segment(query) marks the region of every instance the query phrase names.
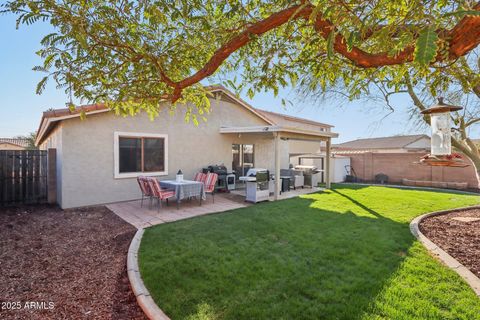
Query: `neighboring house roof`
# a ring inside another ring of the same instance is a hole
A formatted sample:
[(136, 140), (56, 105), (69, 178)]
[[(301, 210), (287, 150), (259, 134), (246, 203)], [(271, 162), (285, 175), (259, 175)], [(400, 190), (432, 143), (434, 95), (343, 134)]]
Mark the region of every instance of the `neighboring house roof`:
[[(288, 126), (292, 127), (292, 123), (296, 123), (295, 127), (300, 127), (300, 128), (306, 124), (314, 125), (318, 128), (323, 127), (332, 127), (332, 126), (305, 119), (298, 118), (257, 109), (253, 107), (230, 91), (222, 86), (209, 86), (205, 88), (211, 92), (220, 92), (225, 96), (228, 101), (239, 104), (263, 120), (269, 125), (285, 125), (286, 121), (290, 122)], [(36, 144), (38, 145), (43, 142), (43, 141), (53, 129), (58, 122), (66, 119), (78, 117), (83, 113), (89, 115), (98, 113), (109, 112), (109, 108), (102, 104), (95, 104), (93, 105), (86, 105), (78, 107), (73, 110), (66, 108), (50, 110), (43, 113), (37, 133), (37, 137)]]
[(292, 116), (274, 112), (264, 110), (256, 108), (257, 111), (270, 119), (275, 122), (276, 125), (288, 126), (293, 127), (305, 127), (307, 126), (313, 129), (318, 128), (331, 128), (334, 126), (327, 124), (318, 122), (307, 119)]
[(422, 134), (418, 135), (407, 135), (399, 136), (383, 137), (375, 138), (359, 139), (339, 144), (332, 145), (332, 148), (339, 149), (362, 149), (360, 150), (369, 149), (396, 149), (409, 148), (408, 146), (417, 141), (425, 138), (430, 139), (429, 135)]
[(9, 144), (24, 148), (27, 148), (29, 145), (29, 140), (27, 139), (9, 138), (0, 138), (0, 144), (6, 143)]

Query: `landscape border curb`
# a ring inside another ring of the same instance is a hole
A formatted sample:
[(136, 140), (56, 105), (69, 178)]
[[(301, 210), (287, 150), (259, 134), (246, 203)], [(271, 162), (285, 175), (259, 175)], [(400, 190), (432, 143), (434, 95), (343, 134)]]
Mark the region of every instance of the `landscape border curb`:
[(133, 292), (140, 307), (149, 320), (171, 320), (156, 304), (145, 286), (141, 277), (138, 262), (138, 252), (142, 238), (144, 233), (144, 229), (138, 229), (130, 244), (127, 255), (127, 273)]
[(473, 290), (480, 299), (480, 279), (467, 268), (424, 235), (419, 229), (419, 225), (423, 219), (430, 217), (471, 209), (480, 209), (480, 205), (451, 209), (427, 213), (417, 217), (410, 222), (410, 231), (426, 248), (431, 254), (439, 258), (444, 264), (462, 277)]

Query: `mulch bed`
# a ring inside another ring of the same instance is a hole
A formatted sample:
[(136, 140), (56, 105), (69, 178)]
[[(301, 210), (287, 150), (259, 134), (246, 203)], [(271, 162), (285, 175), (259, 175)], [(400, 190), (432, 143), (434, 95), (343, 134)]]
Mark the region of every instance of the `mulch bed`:
[(469, 269), (480, 278), (480, 220), (476, 221), (464, 222), (453, 219), (455, 217), (467, 217), (480, 218), (480, 209), (469, 209), (437, 216), (429, 217), (423, 220), (420, 224), (420, 230), (423, 234)]
[(94, 207), (63, 211), (55, 207), (43, 206), (25, 206), (27, 207), (0, 208), (0, 319), (145, 319), (130, 288), (126, 270), (126, 257), (129, 244), (137, 229), (122, 220), (105, 207)]

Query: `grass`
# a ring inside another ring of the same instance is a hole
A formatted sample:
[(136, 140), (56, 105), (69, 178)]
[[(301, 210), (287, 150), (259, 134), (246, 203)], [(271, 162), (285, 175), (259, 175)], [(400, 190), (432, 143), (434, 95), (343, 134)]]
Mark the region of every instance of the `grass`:
[(332, 190), (281, 201), (266, 203), (222, 213), (157, 226), (147, 229), (141, 244), (139, 255), (141, 273), (147, 287), (160, 308), (173, 319), (480, 319), (480, 300), (461, 278), (428, 254), (426, 250), (409, 232), (409, 223), (415, 216), (428, 212), (480, 203), (478, 196), (450, 193), (392, 188), (336, 185)]

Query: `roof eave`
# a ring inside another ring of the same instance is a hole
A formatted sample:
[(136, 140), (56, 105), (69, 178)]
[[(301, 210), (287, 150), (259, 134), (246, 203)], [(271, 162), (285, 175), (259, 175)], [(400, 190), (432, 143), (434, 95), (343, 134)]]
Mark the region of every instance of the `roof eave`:
[(237, 127), (220, 127), (220, 133), (264, 133), (281, 132), (301, 134), (319, 137), (326, 138), (334, 138), (338, 137), (338, 133), (330, 132), (320, 132), (284, 126), (270, 125), (272, 126), (259, 126)]
[[(37, 134), (35, 145), (38, 146), (47, 138), (43, 136), (49, 131), (50, 126), (56, 123), (57, 122), (68, 119), (77, 118), (81, 116), (81, 112), (76, 112), (69, 115), (60, 116), (54, 117), (46, 117), (45, 114), (42, 117), (40, 125)], [(90, 111), (85, 114), (89, 115), (101, 113), (112, 111), (109, 109), (99, 109), (91, 111)]]
[(335, 126), (328, 124), (319, 122), (311, 120), (298, 117), (292, 116), (285, 114), (269, 111), (256, 108), (255, 109), (262, 113), (265, 113), (274, 115), (278, 117), (281, 117), (287, 120), (292, 121), (300, 122), (306, 124), (308, 124), (320, 127), (325, 127), (332, 128)]

